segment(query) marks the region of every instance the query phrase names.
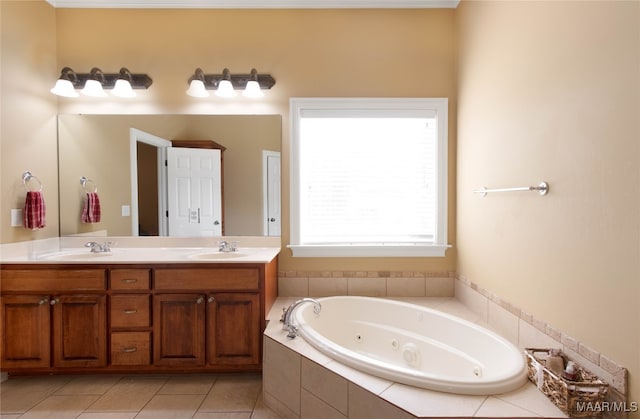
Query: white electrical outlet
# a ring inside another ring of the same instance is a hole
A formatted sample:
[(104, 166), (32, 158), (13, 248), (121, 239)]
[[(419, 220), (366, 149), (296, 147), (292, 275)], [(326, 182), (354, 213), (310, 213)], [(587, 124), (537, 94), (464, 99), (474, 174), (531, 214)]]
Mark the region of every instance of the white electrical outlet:
[(11, 226), (14, 227), (19, 227), (23, 226), (23, 210), (21, 209), (11, 209)]
[(121, 214), (123, 217), (127, 217), (130, 216), (130, 206), (128, 205), (122, 205), (121, 208)]

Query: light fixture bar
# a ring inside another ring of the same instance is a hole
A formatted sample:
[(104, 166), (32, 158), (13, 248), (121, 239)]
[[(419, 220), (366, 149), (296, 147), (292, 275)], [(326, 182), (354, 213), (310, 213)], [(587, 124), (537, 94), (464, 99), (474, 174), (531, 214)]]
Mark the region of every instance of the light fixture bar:
[[(244, 90), (246, 87), (249, 81), (256, 78), (256, 74), (234, 74), (232, 73), (228, 76), (233, 86), (234, 90)], [(225, 74), (203, 74), (203, 80), (206, 90), (217, 90), (220, 82), (225, 79)], [(276, 83), (275, 79), (269, 74), (257, 74), (257, 81), (259, 84), (261, 89), (271, 89)], [(188, 80), (189, 83), (193, 78), (193, 77)]]
[[(131, 73), (131, 79), (130, 84), (133, 89), (148, 89), (151, 85), (153, 81), (147, 74), (139, 74)], [(103, 89), (114, 89), (117, 80), (122, 77), (120, 72), (116, 73), (103, 73), (104, 77), (102, 84)], [(82, 89), (87, 80), (93, 79), (92, 73), (74, 73), (76, 77), (70, 79), (75, 89)], [(67, 69), (67, 73), (70, 70), (67, 66), (63, 71)]]

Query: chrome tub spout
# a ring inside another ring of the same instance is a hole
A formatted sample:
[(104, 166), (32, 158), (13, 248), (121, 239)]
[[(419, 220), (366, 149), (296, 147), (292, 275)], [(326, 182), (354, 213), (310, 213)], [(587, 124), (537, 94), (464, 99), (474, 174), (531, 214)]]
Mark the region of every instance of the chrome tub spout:
[(283, 310), (282, 316), (280, 320), (283, 324), (283, 329), (288, 331), (287, 338), (294, 339), (297, 335), (297, 327), (291, 323), (293, 311), (296, 309), (295, 308), (304, 303), (313, 303), (314, 305), (313, 310), (315, 314), (319, 314), (321, 310), (321, 304), (318, 300), (311, 298), (303, 298), (293, 303), (287, 308)]

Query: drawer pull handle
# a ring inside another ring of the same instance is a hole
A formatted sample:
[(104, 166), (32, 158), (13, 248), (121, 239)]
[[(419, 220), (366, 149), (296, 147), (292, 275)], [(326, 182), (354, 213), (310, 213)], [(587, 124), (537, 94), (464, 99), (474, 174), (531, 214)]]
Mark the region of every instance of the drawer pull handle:
[(45, 304), (49, 301), (48, 297), (45, 297), (41, 299), (38, 304), (41, 305)]
[(58, 303), (59, 301), (59, 299), (54, 299), (56, 298), (52, 299), (50, 302), (50, 306), (51, 304), (52, 306)]
[(210, 303), (211, 303), (215, 302), (215, 298), (213, 297), (209, 297), (207, 301)]
[(125, 309), (127, 310), (123, 310), (124, 314), (130, 315), (131, 314), (136, 314), (137, 312), (137, 310), (135, 309)]
[(204, 302), (204, 298), (203, 297), (199, 297), (196, 301), (197, 304), (202, 304)]
[(127, 284), (136, 283), (138, 280), (134, 278), (129, 278), (127, 279), (122, 279), (121, 282)]
[(128, 348), (123, 348), (122, 351), (124, 353), (132, 353), (137, 351), (137, 347), (130, 347)]

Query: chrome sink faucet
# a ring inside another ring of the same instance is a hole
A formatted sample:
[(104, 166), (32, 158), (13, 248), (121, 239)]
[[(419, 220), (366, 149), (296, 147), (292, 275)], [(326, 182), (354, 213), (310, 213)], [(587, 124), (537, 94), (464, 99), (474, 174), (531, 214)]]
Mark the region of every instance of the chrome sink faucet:
[(109, 242), (105, 242), (102, 244), (100, 244), (96, 242), (89, 242), (84, 245), (85, 247), (89, 247), (91, 248), (90, 252), (95, 253), (106, 253), (111, 251), (110, 245), (113, 243)]
[(298, 328), (291, 323), (291, 317), (295, 308), (304, 303), (310, 302), (314, 304), (313, 310), (316, 315), (320, 313), (321, 309), (321, 304), (318, 300), (311, 298), (303, 298), (291, 304), (288, 308), (284, 309), (282, 316), (280, 320), (283, 324), (282, 329), (288, 331), (287, 337), (290, 339), (294, 339), (297, 335)]
[(235, 242), (230, 243), (226, 241), (221, 241), (219, 244), (219, 251), (228, 253), (229, 252), (233, 252), (237, 251), (237, 243)]

